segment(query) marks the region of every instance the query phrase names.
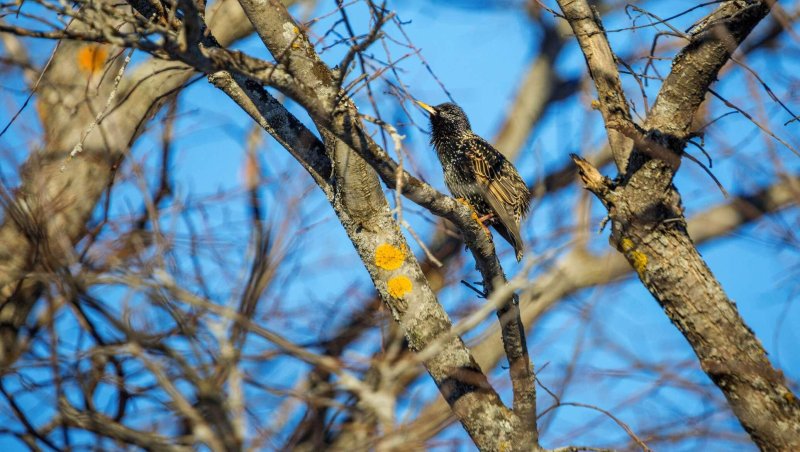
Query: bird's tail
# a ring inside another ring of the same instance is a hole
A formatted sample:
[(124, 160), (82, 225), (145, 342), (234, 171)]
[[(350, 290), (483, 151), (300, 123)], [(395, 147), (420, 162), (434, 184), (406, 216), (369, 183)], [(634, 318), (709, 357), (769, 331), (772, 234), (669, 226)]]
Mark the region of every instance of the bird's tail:
[(523, 256), (523, 243), (519, 229), (519, 228), (516, 224), (506, 225), (502, 222), (498, 221), (492, 224), (497, 231), (508, 243), (512, 245), (515, 251), (517, 261), (520, 262)]

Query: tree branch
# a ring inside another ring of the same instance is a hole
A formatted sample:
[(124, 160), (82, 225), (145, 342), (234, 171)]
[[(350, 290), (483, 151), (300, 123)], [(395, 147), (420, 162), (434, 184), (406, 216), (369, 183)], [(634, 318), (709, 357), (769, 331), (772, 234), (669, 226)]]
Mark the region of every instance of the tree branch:
[[(585, 57), (590, 74), (594, 82), (598, 95), (598, 103), (593, 103), (593, 107), (599, 109), (605, 122), (609, 140), (616, 165), (623, 174), (627, 166), (628, 157), (633, 146), (632, 140), (616, 129), (621, 125), (632, 123), (631, 117), (625, 94), (622, 87), (617, 66), (617, 60), (611, 49), (607, 39), (598, 14), (585, 0), (574, 1), (557, 0), (576, 37)], [(612, 124), (618, 125), (612, 128)]]
[[(599, 255), (590, 254), (580, 249), (575, 249), (553, 263), (548, 270), (533, 280), (521, 294), (521, 317), (528, 329), (561, 300), (587, 288), (602, 286), (629, 276), (634, 271), (623, 255), (615, 251)], [(770, 214), (798, 204), (800, 200), (796, 195), (800, 182), (800, 176), (795, 176), (786, 180), (753, 193), (743, 194), (697, 215), (689, 220), (687, 228), (698, 246), (720, 238)], [(450, 424), (450, 411), (444, 403), (437, 400), (421, 411), (414, 421), (399, 430), (400, 435), (412, 435), (421, 440), (432, 438)], [(501, 338), (498, 329), (494, 328), (481, 343), (473, 347), (475, 358), (483, 368), (493, 368), (503, 358), (500, 348)]]
[[(82, 156), (70, 163), (67, 171), (59, 170), (69, 151), (79, 139), (78, 134), (92, 121), (91, 111), (99, 111), (114, 81), (107, 78), (97, 87), (97, 97), (86, 99), (84, 84), (75, 83), (75, 62), (82, 49), (91, 44), (64, 40), (58, 47), (37, 96), (45, 137), (44, 149), (29, 156), (21, 171), (21, 184), (15, 192), (4, 194), (0, 201), (12, 215), (6, 215), (0, 229), (0, 367), (9, 366), (20, 353), (19, 334), (33, 308), (39, 293), (39, 281), (31, 276), (44, 269), (53, 270), (74, 253), (73, 245), (84, 237), (86, 224), (104, 192), (113, 184), (115, 170), (127, 154), (130, 145), (144, 130), (143, 126), (169, 97), (176, 94), (194, 73), (189, 66), (170, 61), (152, 59), (142, 63), (129, 78), (123, 79), (117, 99), (102, 123), (87, 137)], [(212, 6), (209, 20), (219, 26), (221, 42), (227, 44), (243, 37), (249, 32), (245, 18), (234, 0), (226, 0)], [(86, 25), (75, 20), (69, 27), (79, 33), (86, 29)], [(102, 51), (111, 54), (111, 50), (105, 46)]]
[[(725, 395), (734, 413), (755, 443), (764, 450), (794, 450), (800, 448), (800, 403), (786, 384), (782, 374), (772, 367), (761, 344), (739, 315), (734, 303), (729, 299), (695, 247), (687, 231), (679, 193), (671, 183), (678, 166), (670, 158), (654, 157), (653, 148), (680, 156), (690, 135), (692, 121), (710, 86), (734, 50), (769, 11), (772, 2), (733, 0), (724, 2), (692, 30), (690, 43), (674, 58), (671, 72), (664, 82), (644, 127), (644, 136), (640, 136), (629, 159), (624, 159), (625, 149), (612, 147), (620, 174), (620, 184), (607, 190), (598, 190), (599, 172), (589, 165), (579, 161), (589, 189), (598, 196), (607, 208), (612, 222), (611, 242), (626, 258), (644, 284), (691, 345), (703, 369)], [(598, 19), (589, 20), (589, 7), (585, 0), (558, 1), (578, 38), (592, 74), (609, 73), (609, 48)], [(611, 139), (611, 129), (619, 129), (615, 121), (630, 122), (620, 111), (622, 99), (619, 85), (594, 75), (600, 98), (600, 110), (609, 112), (604, 118)], [(590, 37), (606, 41), (589, 47), (584, 41)], [(599, 61), (590, 54), (598, 48), (607, 57)], [(610, 84), (613, 95), (605, 95)]]
[[(427, 284), (415, 258), (408, 251), (408, 247), (397, 226), (393, 221), (379, 184), (369, 182), (375, 174), (360, 165), (361, 157), (352, 154), (353, 140), (359, 140), (359, 148), (385, 154), (356, 124), (358, 117), (355, 108), (348, 99), (348, 115), (342, 109), (334, 110), (341, 100), (333, 100), (333, 94), (339, 95), (332, 83), (334, 79), (281, 4), (270, 3), (271, 14), (263, 14), (265, 10), (242, 2), (259, 35), (272, 37), (270, 50), (296, 83), (293, 87), (277, 83), (307, 109), (325, 137), (327, 153), (334, 163), (333, 197), (328, 197), (385, 302), (391, 309), (394, 317), (406, 330), (412, 350), (421, 350), (432, 340), (449, 330), (450, 322)], [(448, 343), (446, 350), (425, 363), (428, 370), (476, 443), (491, 448), (504, 444), (532, 444), (530, 433), (504, 406), (460, 339), (456, 338)], [(249, 96), (234, 96), (234, 100), (248, 98), (257, 107), (247, 109), (252, 114), (257, 110), (259, 123), (266, 123), (266, 117), (275, 113), (267, 92), (246, 82), (238, 88), (252, 92)], [(399, 267), (381, 268), (381, 249), (399, 250), (404, 257)], [(427, 186), (419, 186), (443, 205), (456, 203)], [(485, 425), (496, 425), (496, 429), (490, 432), (485, 430)], [(272, 124), (271, 133), (280, 132), (280, 127)]]

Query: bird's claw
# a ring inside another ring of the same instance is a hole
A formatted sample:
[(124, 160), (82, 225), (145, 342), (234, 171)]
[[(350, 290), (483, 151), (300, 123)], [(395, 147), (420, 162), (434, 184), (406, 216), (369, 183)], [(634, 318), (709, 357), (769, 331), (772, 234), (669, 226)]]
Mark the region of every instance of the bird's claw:
[(469, 207), (472, 213), (471, 215), (473, 219), (477, 221), (481, 226), (486, 234), (491, 240), (491, 234), (488, 227), (483, 223), (494, 216), (492, 213), (480, 217), (474, 207), (465, 199), (459, 197), (455, 200)]

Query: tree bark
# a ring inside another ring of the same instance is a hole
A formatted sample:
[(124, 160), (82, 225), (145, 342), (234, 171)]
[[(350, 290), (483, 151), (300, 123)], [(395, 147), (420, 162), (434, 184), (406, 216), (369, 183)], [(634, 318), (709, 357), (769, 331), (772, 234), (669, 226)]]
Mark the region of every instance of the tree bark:
[[(275, 1), (269, 1), (267, 12), (260, 3), (249, 0), (240, 0), (241, 4), (263, 42), (279, 63), (292, 78), (291, 82), (276, 80), (276, 86), (304, 107), (323, 133), (329, 133), (356, 154), (347, 154), (349, 159), (360, 157), (376, 170), (385, 184), (392, 188), (396, 185), (398, 171), (397, 164), (374, 142), (361, 126), (361, 120), (352, 101), (340, 92), (340, 87), (335, 83), (337, 78), (321, 60), (297, 24), (282, 5)], [(461, 393), (461, 389), (448, 387), (458, 380), (449, 375), (444, 381), (435, 369), (427, 368), (467, 430), (479, 446), (525, 444), (536, 447), (535, 406), (535, 382), (524, 333), (519, 317), (519, 309), (509, 296), (498, 311), (504, 332), (504, 346), (510, 362), (510, 371), (514, 393), (515, 422), (520, 422), (514, 435), (523, 441), (506, 443), (508, 437), (493, 437), (485, 434), (487, 424), (478, 424), (475, 415), (486, 408), (471, 407), (470, 414), (454, 404), (455, 400), (447, 394), (453, 391)], [(491, 242), (485, 236), (481, 227), (469, 219), (467, 211), (459, 208), (453, 201), (402, 171), (401, 176), (406, 196), (437, 214), (446, 216), (460, 226), (473, 253), (489, 294), (507, 282)], [(360, 244), (352, 240), (369, 271), (371, 256), (376, 250), (359, 249)], [(400, 322), (405, 327), (412, 350), (420, 351), (419, 341), (411, 336), (416, 334), (407, 323)], [(379, 293), (386, 285), (386, 281), (370, 271)], [(424, 277), (415, 259), (415, 274), (423, 281)], [(399, 322), (397, 306), (390, 306)], [(494, 405), (493, 396), (487, 399), (490, 407)], [(384, 303), (391, 303), (392, 297), (384, 297)], [(445, 334), (449, 328), (449, 319), (448, 327), (437, 332)], [(380, 245), (372, 242), (373, 247)]]
[[(611, 244), (623, 254), (639, 277), (692, 347), (706, 373), (725, 395), (732, 410), (752, 439), (762, 450), (798, 450), (800, 446), (800, 403), (788, 387), (782, 374), (771, 365), (761, 344), (746, 324), (698, 252), (688, 233), (679, 194), (672, 181), (691, 130), (692, 121), (710, 86), (733, 52), (760, 20), (769, 13), (771, 2), (727, 1), (695, 26), (687, 37), (690, 43), (679, 52), (643, 127), (632, 123), (613, 56), (598, 17), (585, 1), (558, 0), (584, 52), (599, 95), (599, 105), (605, 121), (620, 176), (615, 182), (605, 178), (591, 165), (577, 157), (572, 157), (580, 170), (584, 185), (600, 199), (607, 209), (612, 223)], [(629, 141), (622, 144), (616, 138), (621, 134)]]

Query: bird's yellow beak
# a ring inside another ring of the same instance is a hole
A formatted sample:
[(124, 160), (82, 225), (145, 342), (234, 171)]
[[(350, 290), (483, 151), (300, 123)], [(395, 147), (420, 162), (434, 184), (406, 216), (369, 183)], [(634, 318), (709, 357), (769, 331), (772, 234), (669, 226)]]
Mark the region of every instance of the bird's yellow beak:
[(415, 100), (415, 103), (419, 105), (419, 106), (430, 114), (432, 114), (432, 115), (436, 113), (436, 110), (434, 108), (427, 104), (418, 100)]

